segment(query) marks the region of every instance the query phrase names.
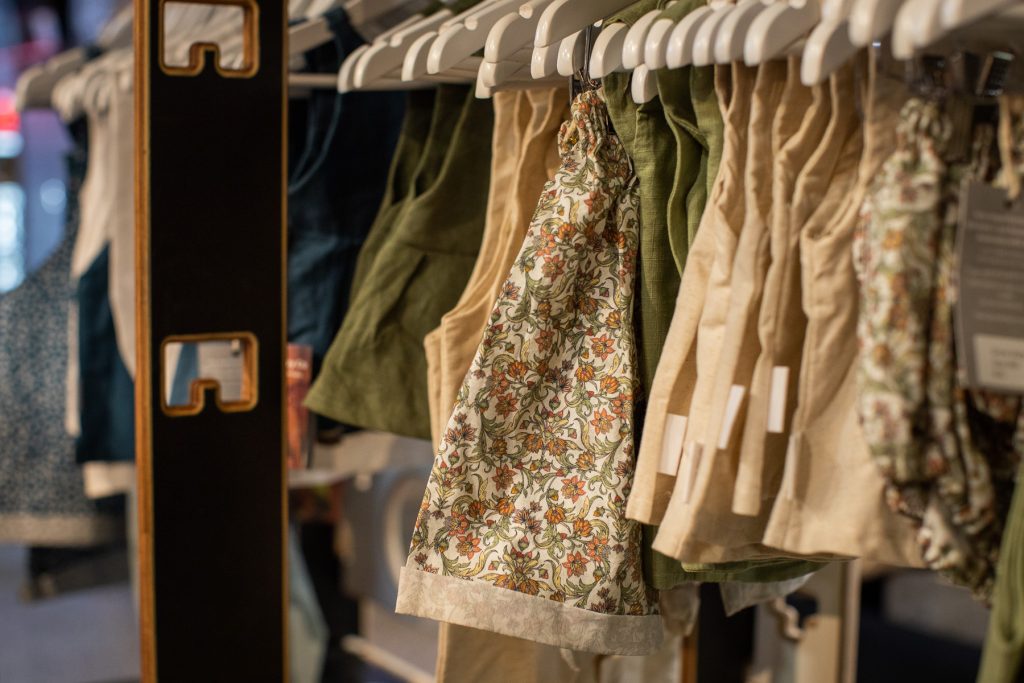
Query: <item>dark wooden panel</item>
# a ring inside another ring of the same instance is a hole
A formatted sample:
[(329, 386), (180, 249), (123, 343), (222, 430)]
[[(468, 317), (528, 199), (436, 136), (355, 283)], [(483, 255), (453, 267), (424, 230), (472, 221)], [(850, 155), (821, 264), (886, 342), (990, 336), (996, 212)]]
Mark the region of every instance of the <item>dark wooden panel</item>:
[[(215, 68), (211, 53), (197, 73), (168, 73), (160, 64), (160, 0), (136, 0), (137, 99), (139, 247), (139, 334), (138, 412), (144, 680), (165, 683), (205, 681), (276, 681), (285, 680), (284, 443), (284, 248), (285, 14), (283, 1), (227, 1), (246, 8), (258, 33), (248, 74), (226, 74)], [(170, 415), (161, 408), (160, 343), (170, 337), (251, 333), (258, 342), (252, 368), (258, 377), (258, 394), (251, 410), (222, 412), (209, 391), (202, 411), (194, 416)]]

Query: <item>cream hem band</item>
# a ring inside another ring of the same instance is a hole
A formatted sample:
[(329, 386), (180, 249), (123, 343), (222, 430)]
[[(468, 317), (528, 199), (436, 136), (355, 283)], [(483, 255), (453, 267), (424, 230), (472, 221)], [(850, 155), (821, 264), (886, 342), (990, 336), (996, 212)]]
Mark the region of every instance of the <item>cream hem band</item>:
[(612, 655), (647, 655), (657, 650), (663, 638), (663, 623), (660, 615), (638, 616), (603, 614), (477, 581), (430, 573), (405, 566), (401, 570), (396, 612), (498, 633), (566, 649)]

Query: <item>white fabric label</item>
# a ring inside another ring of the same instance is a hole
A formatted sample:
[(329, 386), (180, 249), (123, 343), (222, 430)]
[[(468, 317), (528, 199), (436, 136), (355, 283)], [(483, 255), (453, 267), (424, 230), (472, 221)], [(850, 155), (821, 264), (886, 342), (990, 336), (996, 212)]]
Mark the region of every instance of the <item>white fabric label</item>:
[(767, 432), (780, 434), (784, 432), (790, 368), (782, 366), (775, 366), (772, 371), (772, 377), (768, 411)]
[(683, 498), (684, 502), (689, 503), (695, 484), (703, 449), (703, 444), (696, 442), (692, 442), (688, 445), (686, 455), (684, 458), (684, 470), (683, 474), (684, 478)]
[(1024, 391), (1024, 339), (984, 334), (974, 335), (975, 359), (979, 383), (984, 386), (1015, 392)]
[(663, 436), (661, 457), (658, 472), (675, 477), (678, 474), (683, 449), (688, 417), (669, 413), (667, 417)]
[(800, 439), (799, 434), (792, 434), (789, 439), (785, 458), (785, 462), (783, 478), (780, 488), (780, 492), (783, 497), (788, 500), (795, 500), (797, 473), (799, 469)]
[(719, 450), (727, 448), (731, 438), (733, 429), (747, 388), (740, 385), (733, 385), (731, 388), (726, 409), (726, 412), (721, 431), (719, 436), (718, 445)]

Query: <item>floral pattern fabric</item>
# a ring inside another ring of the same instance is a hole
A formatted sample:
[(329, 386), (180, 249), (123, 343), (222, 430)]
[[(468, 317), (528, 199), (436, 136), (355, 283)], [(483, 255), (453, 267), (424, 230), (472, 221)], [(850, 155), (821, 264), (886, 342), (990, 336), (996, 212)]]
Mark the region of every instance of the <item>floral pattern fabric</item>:
[(958, 376), (953, 330), (955, 300), (955, 245), (961, 182), (966, 178), (986, 178), (993, 137), (991, 129), (982, 125), (975, 130), (973, 150), (968, 163), (947, 164), (952, 130), (951, 118), (936, 104), (914, 98), (903, 109), (898, 148), (883, 167), (865, 203), (854, 246), (856, 267), (861, 285), (861, 309), (858, 324), (858, 411), (866, 440), (888, 484), (886, 497), (891, 507), (915, 521), (924, 562), (951, 580), (968, 587), (980, 598), (987, 599), (991, 592), (1005, 512), (1009, 502), (1006, 480), (1018, 460), (1013, 436), (1020, 409), (1020, 400), (999, 394), (965, 391)]
[(500, 294), (438, 450), (401, 578), (397, 610), (571, 649), (614, 654), (644, 654), (656, 648), (663, 634), (655, 597), (642, 580), (640, 525), (624, 516), (634, 470), (634, 403), (638, 386), (632, 318), (638, 238), (638, 196), (636, 180), (622, 143), (610, 132), (606, 108), (599, 91), (579, 94), (559, 135), (562, 163), (553, 181), (545, 186), (525, 241)]

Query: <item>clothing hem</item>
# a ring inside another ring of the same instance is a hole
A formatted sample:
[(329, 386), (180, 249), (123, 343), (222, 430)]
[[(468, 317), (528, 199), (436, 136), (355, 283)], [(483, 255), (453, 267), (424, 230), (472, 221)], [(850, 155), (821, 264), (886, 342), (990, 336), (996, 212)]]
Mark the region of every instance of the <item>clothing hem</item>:
[(663, 623), (660, 615), (637, 616), (604, 614), (477, 581), (431, 573), (405, 566), (401, 570), (396, 612), (493, 632), (561, 648), (609, 655), (647, 655), (657, 650), (663, 640)]
[(0, 543), (54, 546), (90, 546), (114, 541), (123, 536), (124, 530), (120, 519), (113, 517), (94, 517), (88, 518), (76, 516), (17, 514), (0, 514)]

